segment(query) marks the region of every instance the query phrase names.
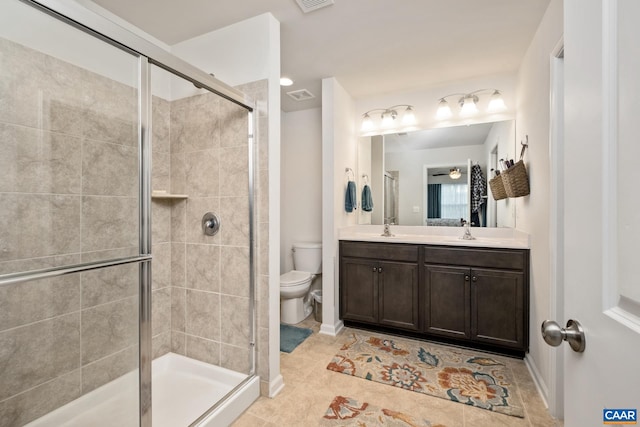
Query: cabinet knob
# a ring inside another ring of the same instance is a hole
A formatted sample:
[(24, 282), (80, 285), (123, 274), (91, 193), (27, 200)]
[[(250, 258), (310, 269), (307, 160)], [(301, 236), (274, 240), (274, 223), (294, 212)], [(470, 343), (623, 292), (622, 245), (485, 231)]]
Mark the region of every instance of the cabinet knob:
[(376, 266), (375, 268), (374, 266), (372, 269), (373, 272), (376, 272), (377, 270)]
[(383, 271), (382, 267), (379, 267), (378, 269), (378, 273), (382, 273)]
[(469, 281), (470, 277), (469, 275), (465, 275), (465, 281)]
[(473, 276), (472, 279), (473, 282), (476, 282), (477, 281), (477, 277), (475, 276)]

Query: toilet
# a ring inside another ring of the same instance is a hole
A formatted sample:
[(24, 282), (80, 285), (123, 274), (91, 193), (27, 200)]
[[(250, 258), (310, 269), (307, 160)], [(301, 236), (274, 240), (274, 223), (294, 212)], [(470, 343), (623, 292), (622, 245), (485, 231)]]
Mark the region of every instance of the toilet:
[(313, 309), (311, 298), (309, 292), (313, 279), (322, 272), (322, 247), (321, 243), (293, 243), (292, 247), (294, 270), (288, 272), (280, 276), (281, 323), (296, 324), (300, 322), (310, 315)]

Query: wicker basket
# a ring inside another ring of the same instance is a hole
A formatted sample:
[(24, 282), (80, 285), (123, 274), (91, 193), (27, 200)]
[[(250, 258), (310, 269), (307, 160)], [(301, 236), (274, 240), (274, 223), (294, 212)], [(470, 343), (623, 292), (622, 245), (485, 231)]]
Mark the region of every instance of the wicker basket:
[(500, 176), (502, 177), (504, 186), (507, 196), (513, 198), (525, 196), (530, 194), (529, 182), (526, 168), (523, 161), (521, 159), (513, 166), (502, 172)]
[(498, 175), (489, 181), (489, 185), (494, 199), (499, 200), (504, 199), (508, 197), (504, 187), (502, 175)]

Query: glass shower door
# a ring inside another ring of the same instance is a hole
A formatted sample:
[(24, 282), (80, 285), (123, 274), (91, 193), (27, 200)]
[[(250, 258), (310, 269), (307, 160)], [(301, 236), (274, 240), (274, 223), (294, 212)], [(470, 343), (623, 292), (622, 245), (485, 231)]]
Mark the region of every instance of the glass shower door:
[[(0, 367), (0, 426), (43, 425), (101, 425), (136, 426), (140, 425), (138, 368), (139, 362), (140, 264), (150, 261), (141, 255), (140, 220), (140, 145), (139, 90), (140, 58), (19, 1), (7, 0), (0, 7)], [(95, 418), (88, 417), (88, 409), (93, 407)]]

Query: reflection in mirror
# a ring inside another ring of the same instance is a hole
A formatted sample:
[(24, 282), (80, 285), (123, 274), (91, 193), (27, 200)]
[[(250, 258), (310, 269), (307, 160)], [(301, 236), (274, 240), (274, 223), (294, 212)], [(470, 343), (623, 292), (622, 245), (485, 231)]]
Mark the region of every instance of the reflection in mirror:
[(453, 165), (442, 167), (424, 165), (424, 172), (426, 188), (422, 190), (427, 194), (424, 200), (424, 211), (426, 212), (425, 225), (434, 226), (462, 226), (465, 221), (470, 221), (470, 186), (468, 180), (469, 176), (467, 166), (461, 167)]
[[(496, 122), (434, 129), (407, 133), (391, 134), (360, 138), (358, 149), (358, 160), (359, 176), (366, 174), (369, 178), (374, 204), (373, 212), (360, 212), (359, 224), (375, 224), (392, 223), (402, 225), (460, 225), (461, 219), (474, 222), (474, 226), (501, 227), (515, 227), (515, 204), (513, 199), (494, 200), (485, 182), (495, 176), (493, 170), (498, 169), (498, 159), (515, 159), (515, 121)], [(464, 184), (457, 188), (440, 187), (440, 197), (449, 197), (448, 191), (455, 190), (461, 194), (465, 192), (466, 206), (459, 202), (446, 203), (456, 206), (457, 211), (445, 210), (443, 215), (441, 206), (439, 219), (435, 209), (429, 213), (429, 184), (451, 184), (446, 182), (438, 182), (436, 174), (452, 181), (448, 174), (455, 168), (459, 168), (462, 176), (456, 181)], [(478, 210), (478, 197), (477, 187), (472, 185), (473, 168), (478, 168), (482, 171), (484, 194)], [(389, 180), (394, 185), (387, 185), (385, 179)], [(453, 214), (464, 210), (464, 215)], [(393, 177), (392, 181), (384, 176)]]

